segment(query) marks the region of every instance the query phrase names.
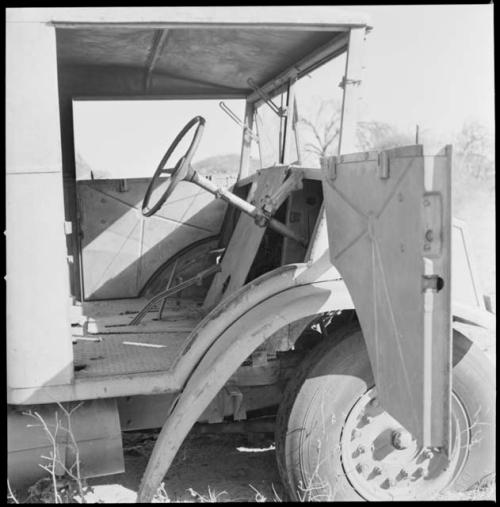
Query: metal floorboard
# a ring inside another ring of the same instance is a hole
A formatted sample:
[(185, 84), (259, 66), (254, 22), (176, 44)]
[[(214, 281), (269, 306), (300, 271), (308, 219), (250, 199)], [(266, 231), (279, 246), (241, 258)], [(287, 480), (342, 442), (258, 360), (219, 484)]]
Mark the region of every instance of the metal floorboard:
[(80, 379), (92, 377), (125, 375), (169, 370), (190, 332), (173, 332), (174, 333), (116, 334), (108, 334), (93, 338), (93, 342), (91, 337), (75, 337), (74, 354), (75, 376)]
[(157, 318), (157, 311), (149, 312), (138, 326), (127, 325), (137, 313), (146, 303), (145, 298), (105, 301), (85, 302), (83, 306), (83, 313), (86, 318), (85, 325), (74, 329), (73, 341), (75, 376), (79, 380), (97, 377), (131, 375), (152, 372), (168, 371), (173, 364), (189, 334), (202, 318), (203, 314), (196, 302), (185, 300), (177, 304), (176, 300), (167, 300), (161, 322)]

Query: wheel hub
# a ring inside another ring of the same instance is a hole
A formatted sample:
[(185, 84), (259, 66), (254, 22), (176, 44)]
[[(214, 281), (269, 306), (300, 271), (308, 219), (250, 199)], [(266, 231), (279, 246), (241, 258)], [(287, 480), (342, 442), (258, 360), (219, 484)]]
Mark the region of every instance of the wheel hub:
[(469, 440), (468, 424), (465, 412), (458, 399), (453, 395), (451, 452), (449, 458), (439, 449), (422, 448), (407, 430), (403, 428), (388, 414), (381, 408), (376, 397), (376, 391), (374, 387), (357, 401), (346, 419), (341, 438), (341, 458), (345, 473), (349, 481), (359, 494), (367, 500), (421, 499), (434, 495), (445, 488), (457, 474), (465, 462)]

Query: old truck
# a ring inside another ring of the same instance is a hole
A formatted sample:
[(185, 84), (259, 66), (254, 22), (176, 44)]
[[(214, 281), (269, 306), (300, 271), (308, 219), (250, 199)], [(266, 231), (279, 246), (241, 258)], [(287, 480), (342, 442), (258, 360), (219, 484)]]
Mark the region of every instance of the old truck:
[[(455, 329), (459, 322), (494, 330), (495, 316), (487, 307), (472, 266), (464, 225), (451, 219), (452, 147), (428, 154), (420, 144), (376, 152), (355, 152), (356, 103), (363, 82), (361, 56), (369, 21), (363, 16), (330, 7), (164, 7), (148, 8), (36, 8), (7, 10), (6, 95), (7, 155), (6, 164), (8, 478), (12, 486), (32, 483), (44, 473), (39, 465), (52, 448), (46, 433), (25, 414), (37, 412), (49, 426), (71, 409), (72, 436), (60, 430), (55, 443), (58, 475), (74, 464), (76, 447), (82, 476), (92, 477), (124, 471), (122, 432), (162, 427), (138, 492), (138, 501), (150, 501), (187, 434), (196, 423), (253, 426), (262, 414), (273, 415), (278, 465), (285, 489), (293, 500), (308, 490), (314, 499), (431, 499), (447, 490), (466, 490), (494, 472), (494, 382), (490, 364), (470, 334)], [(76, 100), (178, 100), (244, 100), (241, 149), (237, 182), (228, 189), (195, 171), (197, 145), (211, 124), (195, 115), (172, 141), (150, 178), (78, 178), (75, 168), (73, 113)], [(302, 163), (298, 148), (295, 88), (307, 75), (337, 58), (345, 58), (339, 154), (322, 158), (320, 168)], [(253, 142), (260, 148), (260, 168), (253, 171), (249, 160)]]

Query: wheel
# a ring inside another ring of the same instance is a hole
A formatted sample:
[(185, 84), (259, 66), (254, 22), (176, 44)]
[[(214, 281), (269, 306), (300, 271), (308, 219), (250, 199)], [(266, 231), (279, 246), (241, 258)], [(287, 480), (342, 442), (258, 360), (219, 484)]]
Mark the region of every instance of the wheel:
[[(197, 241), (189, 245), (174, 255), (158, 268), (143, 286), (139, 293), (140, 297), (150, 298), (165, 290), (173, 270), (175, 276), (181, 275), (184, 280), (191, 278), (197, 274), (213, 265), (215, 261), (215, 256), (210, 254), (218, 248), (220, 239), (219, 236), (211, 236)], [(194, 294), (204, 293), (207, 289), (203, 289), (203, 283), (202, 286), (195, 285), (183, 291), (183, 297), (192, 298)], [(211, 280), (208, 276), (207, 282)]]
[[(191, 160), (196, 150), (201, 139), (205, 123), (205, 119), (200, 116), (196, 116), (186, 124), (184, 128), (179, 133), (170, 146), (158, 166), (147, 188), (142, 205), (142, 214), (148, 218), (158, 211), (172, 193), (179, 182), (186, 179), (189, 180), (192, 175)], [(186, 152), (177, 162), (173, 170), (165, 169), (165, 165), (177, 146), (185, 136), (194, 126), (197, 126), (190, 144)], [(149, 202), (153, 192), (160, 182), (160, 176), (165, 173), (170, 174), (170, 180), (165, 190), (155, 204), (151, 206)]]
[(360, 328), (345, 333), (341, 340), (327, 340), (314, 349), (304, 360), (296, 375), (288, 384), (277, 416), (276, 439), (278, 465), (281, 478), (292, 500), (340, 501), (345, 500), (411, 500), (430, 499), (455, 491), (464, 491), (494, 472), (494, 415), (495, 385), (491, 364), (481, 351), (460, 333), (454, 331), (453, 342), (452, 446), (449, 464), (437, 450), (419, 448), (414, 440), (402, 441), (397, 422), (378, 406), (372, 372)]

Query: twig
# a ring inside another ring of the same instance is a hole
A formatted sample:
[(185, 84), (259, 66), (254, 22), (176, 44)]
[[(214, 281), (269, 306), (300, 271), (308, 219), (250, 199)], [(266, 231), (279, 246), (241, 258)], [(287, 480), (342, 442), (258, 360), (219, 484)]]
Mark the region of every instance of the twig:
[(83, 402), (81, 402), (68, 412), (62, 405), (59, 401), (58, 405), (65, 414), (67, 418), (67, 426), (68, 424), (67, 432), (71, 440), (71, 444), (74, 450), (75, 454), (75, 462), (73, 466), (77, 465), (76, 466), (76, 480), (79, 494), (81, 498), (83, 503), (86, 503), (82, 486), (80, 464), (80, 458), (79, 449), (75, 438), (72, 430), (71, 417), (76, 410), (82, 406)]
[[(68, 423), (68, 427), (64, 428), (60, 423), (57, 411), (55, 413), (55, 418), (56, 424), (49, 424), (42, 418), (38, 412), (25, 412), (23, 413), (41, 422), (36, 425), (26, 425), (29, 427), (41, 427), (50, 441), (52, 446), (51, 456), (40, 456), (50, 461), (48, 465), (39, 464), (39, 466), (50, 474), (54, 491), (54, 503), (63, 503), (57, 489), (57, 480), (55, 471), (57, 465), (76, 483), (82, 503), (86, 503), (82, 483), (80, 465), (80, 458), (79, 449), (73, 433), (71, 422), (71, 415), (84, 403), (81, 402), (69, 411), (59, 402), (56, 403), (66, 416)], [(60, 429), (65, 431), (71, 441), (71, 445), (75, 453), (75, 463), (68, 469), (65, 463), (58, 457), (57, 448), (57, 434)], [(71, 471), (76, 466), (76, 475)], [(50, 431), (49, 427), (54, 428), (54, 433)]]
[(7, 478), (7, 482), (8, 494), (7, 499), (11, 499), (15, 504), (19, 504), (19, 502), (13, 493), (11, 489), (9, 480)]
[(54, 495), (54, 503), (63, 503), (57, 491), (57, 481), (55, 471), (56, 464), (58, 463), (57, 454), (57, 435), (59, 428), (59, 421), (57, 413), (55, 411), (55, 419), (56, 421), (54, 435), (52, 434), (43, 418), (42, 418), (38, 412), (30, 412), (25, 412), (25, 414), (40, 421), (41, 425), (50, 441), (52, 446), (51, 456), (49, 457), (41, 456), (45, 459), (48, 459), (52, 463), (49, 465), (38, 465), (43, 469), (49, 472), (51, 477)]

